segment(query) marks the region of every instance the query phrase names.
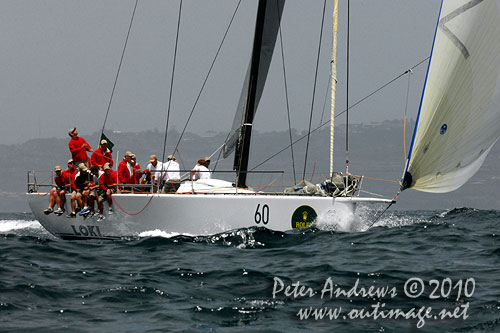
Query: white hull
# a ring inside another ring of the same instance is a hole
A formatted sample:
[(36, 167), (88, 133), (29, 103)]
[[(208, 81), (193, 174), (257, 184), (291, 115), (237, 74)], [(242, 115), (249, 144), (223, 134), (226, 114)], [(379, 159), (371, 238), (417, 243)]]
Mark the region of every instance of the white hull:
[[(308, 227), (316, 217), (326, 214), (333, 220), (340, 215), (344, 217), (354, 214), (358, 202), (387, 203), (391, 200), (370, 198), (343, 198), (254, 194), (137, 194), (114, 194), (114, 215), (108, 215), (108, 207), (105, 203), (105, 220), (97, 223), (97, 218), (85, 218), (78, 216), (74, 218), (66, 218), (66, 214), (59, 216), (52, 214), (46, 216), (43, 212), (48, 203), (48, 196), (40, 193), (27, 193), (29, 205), (37, 220), (51, 233), (64, 239), (84, 239), (88, 238), (107, 239), (115, 239), (123, 237), (137, 236), (146, 231), (159, 230), (170, 233), (197, 235), (209, 235), (230, 230), (255, 226), (262, 226), (274, 230), (281, 231)], [(66, 213), (70, 212), (69, 197), (67, 195)]]

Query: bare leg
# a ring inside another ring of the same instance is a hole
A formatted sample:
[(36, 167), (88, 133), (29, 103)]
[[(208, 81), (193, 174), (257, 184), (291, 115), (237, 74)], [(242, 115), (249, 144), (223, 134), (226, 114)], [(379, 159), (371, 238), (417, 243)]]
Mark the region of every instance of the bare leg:
[(94, 213), (94, 203), (95, 199), (94, 196), (93, 196), (89, 194), (88, 197), (88, 205), (91, 213)]
[(65, 194), (66, 194), (64, 190), (61, 190), (59, 193), (59, 204), (58, 202), (59, 208), (64, 209), (65, 203), (66, 203), (66, 199)]
[(111, 208), (112, 208), (112, 193), (110, 189), (108, 189), (106, 193), (107, 197), (107, 201), (110, 209)]
[(60, 195), (59, 195), (57, 190), (54, 190), (54, 194), (55, 202), (60, 209), (61, 207), (61, 202)]
[(84, 207), (84, 203), (82, 199), (82, 194), (78, 193), (77, 192), (76, 199), (77, 201), (79, 206), (83, 208)]
[(99, 196), (97, 203), (98, 208), (100, 215), (103, 215), (103, 211), (104, 207), (103, 201)]
[(55, 189), (51, 189), (50, 191), (49, 198), (49, 208), (53, 209), (54, 206), (57, 200), (57, 191)]
[(76, 206), (77, 196), (75, 195), (71, 195), (71, 204), (72, 212), (74, 213), (76, 210)]
[(86, 190), (82, 192), (82, 199), (84, 206), (84, 207), (88, 207), (89, 197), (89, 192), (90, 191)]

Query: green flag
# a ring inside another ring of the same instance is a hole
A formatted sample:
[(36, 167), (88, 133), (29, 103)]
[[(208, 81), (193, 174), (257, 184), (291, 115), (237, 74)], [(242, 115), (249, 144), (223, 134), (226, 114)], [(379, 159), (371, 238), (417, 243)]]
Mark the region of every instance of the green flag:
[(114, 145), (104, 133), (103, 134), (102, 132), (100, 141), (105, 140), (107, 141), (107, 147), (111, 153), (113, 151), (112, 149)]

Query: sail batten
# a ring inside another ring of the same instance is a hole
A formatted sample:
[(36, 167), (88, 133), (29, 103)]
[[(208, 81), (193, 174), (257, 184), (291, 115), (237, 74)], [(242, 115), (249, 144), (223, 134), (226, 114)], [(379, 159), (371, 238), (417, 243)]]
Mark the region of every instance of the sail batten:
[(408, 161), (403, 186), (426, 192), (448, 192), (458, 188), (474, 175), (500, 135), (500, 89), (499, 84), (500, 58), (500, 17), (497, 0), (444, 0), (439, 19), (418, 120)]

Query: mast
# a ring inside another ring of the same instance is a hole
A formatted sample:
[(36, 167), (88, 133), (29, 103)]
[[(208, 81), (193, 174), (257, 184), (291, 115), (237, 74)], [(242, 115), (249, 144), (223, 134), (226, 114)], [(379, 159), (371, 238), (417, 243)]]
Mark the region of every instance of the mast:
[(240, 144), (237, 148), (234, 164), (237, 171), (237, 176), (236, 187), (247, 187), (246, 182), (248, 167), (252, 129), (254, 114), (257, 83), (259, 71), (260, 56), (266, 9), (267, 0), (260, 0), (258, 5), (256, 22), (252, 55), (249, 76), (248, 97), (245, 110), (244, 121), (242, 125)]
[[(253, 45), (251, 58), (245, 82), (245, 87), (240, 98), (242, 116), (236, 115), (235, 122), (237, 128), (232, 137), (237, 138), (237, 143), (235, 149), (234, 168), (237, 173), (236, 187), (247, 187), (246, 182), (248, 167), (250, 148), (253, 121), (266, 80), (280, 25), (281, 14), (286, 0), (259, 0), (257, 12)], [(231, 137), (230, 142), (226, 142), (227, 148), (224, 154), (225, 158), (234, 148)]]
[(337, 73), (336, 65), (337, 63), (337, 45), (338, 23), (338, 0), (333, 0), (333, 10), (332, 33), (332, 43), (331, 76), (331, 104), (330, 127), (330, 179), (333, 175), (334, 143), (334, 135), (335, 113), (335, 99), (336, 95)]

